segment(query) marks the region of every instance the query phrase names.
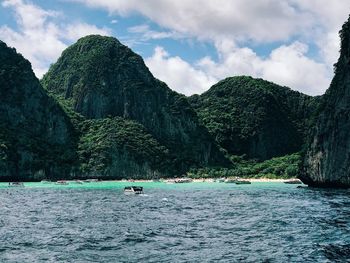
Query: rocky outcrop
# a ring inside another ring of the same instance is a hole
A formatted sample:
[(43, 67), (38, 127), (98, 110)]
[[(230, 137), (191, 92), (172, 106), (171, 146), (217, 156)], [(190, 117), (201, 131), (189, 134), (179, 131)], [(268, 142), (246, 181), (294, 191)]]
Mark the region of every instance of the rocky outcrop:
[(109, 117), (120, 117), (136, 121), (144, 126), (146, 131), (152, 135), (160, 144), (166, 147), (177, 165), (176, 170), (180, 173), (187, 171), (189, 167), (226, 164), (226, 160), (219, 150), (206, 128), (201, 125), (195, 112), (188, 103), (187, 98), (172, 91), (162, 82), (154, 78), (144, 63), (141, 57), (122, 44), (116, 38), (93, 35), (82, 38), (75, 44), (65, 50), (57, 62), (53, 65), (42, 80), (43, 87), (71, 104), (74, 110), (88, 119), (101, 119)]
[(254, 158), (263, 160), (296, 152), (301, 150), (304, 141), (303, 139), (309, 125), (310, 118), (317, 107), (319, 98), (314, 98), (264, 80), (245, 76), (239, 76), (222, 80), (200, 96), (196, 95), (191, 97), (190, 101), (192, 105), (196, 110), (203, 124), (205, 125), (221, 147), (228, 151), (232, 155), (246, 155), (250, 158)]
[(300, 179), (305, 183), (311, 186), (330, 187), (350, 187), (350, 18), (343, 26), (340, 32), (341, 42), (341, 48), (339, 60), (335, 66), (335, 74), (330, 87), (324, 96), (318, 119), (312, 132), (305, 156), (303, 168), (301, 172)]
[(69, 174), (73, 166), (75, 137), (73, 129), (69, 119), (56, 102), (46, 94), (32, 70), (30, 63), (13, 49), (6, 46), (6, 44), (0, 41), (0, 180), (28, 180), (39, 179), (45, 177), (49, 177), (53, 178)]
[(89, 178), (116, 179), (130, 178), (137, 179), (149, 179), (162, 177), (176, 175), (177, 170), (175, 161), (170, 158), (168, 149), (161, 145), (148, 133), (142, 125), (130, 120), (118, 117), (110, 118), (87, 120), (81, 123), (82, 136), (80, 138), (78, 148), (81, 166), (81, 176)]

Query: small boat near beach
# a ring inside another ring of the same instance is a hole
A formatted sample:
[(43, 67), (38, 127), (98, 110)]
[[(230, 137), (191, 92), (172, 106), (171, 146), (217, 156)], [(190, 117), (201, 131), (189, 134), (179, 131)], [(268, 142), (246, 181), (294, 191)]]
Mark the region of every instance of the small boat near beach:
[(74, 180), (73, 182), (76, 184), (83, 184), (83, 181), (79, 180)]
[(225, 182), (226, 179), (224, 178), (218, 178), (214, 180), (216, 181), (215, 182), (221, 183)]
[(41, 183), (44, 184), (48, 184), (53, 183), (49, 180), (43, 179), (45, 180), (41, 180)]
[(95, 182), (99, 182), (99, 180), (97, 179), (87, 179), (83, 181), (87, 183)]
[(128, 195), (133, 194), (143, 194), (143, 187), (137, 186), (128, 186), (124, 188), (124, 194)]
[(237, 180), (236, 179), (235, 184), (239, 185), (246, 184), (251, 184), (251, 182), (250, 181), (242, 180)]
[(23, 182), (9, 182), (8, 185), (10, 187), (24, 187), (24, 186)]
[(236, 181), (236, 179), (228, 178), (223, 181), (226, 183), (235, 183)]
[(158, 183), (162, 181), (159, 179), (153, 179), (152, 182), (155, 182)]
[(302, 184), (302, 182), (298, 179), (293, 179), (291, 180), (286, 181), (283, 183), (288, 184)]
[(55, 184), (58, 185), (68, 185), (69, 183), (68, 182), (63, 180), (58, 180), (60, 181), (56, 181)]
[(193, 180), (190, 178), (178, 178), (174, 180), (174, 183), (191, 183)]
[(247, 184), (251, 184), (251, 182), (247, 180), (242, 180), (238, 177), (234, 178), (229, 178), (224, 181), (226, 183), (233, 183), (239, 185)]

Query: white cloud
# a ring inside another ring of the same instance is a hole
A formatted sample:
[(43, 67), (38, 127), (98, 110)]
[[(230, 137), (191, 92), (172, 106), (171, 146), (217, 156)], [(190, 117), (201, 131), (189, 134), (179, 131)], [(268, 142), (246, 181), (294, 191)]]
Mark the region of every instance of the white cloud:
[[(147, 1), (127, 0), (70, 0), (83, 3), (91, 7), (104, 8), (110, 12), (125, 16), (137, 12), (161, 26), (168, 29), (172, 32), (177, 32), (183, 36), (195, 37), (199, 40), (210, 41), (216, 45), (219, 56), (219, 61), (213, 61), (209, 58), (203, 58), (200, 63), (210, 68), (210, 72), (193, 64), (192, 69), (200, 69), (210, 78), (214, 76), (228, 76), (240, 73), (264, 77), (269, 77), (282, 84), (287, 84), (296, 89), (312, 94), (319, 94), (326, 89), (332, 75), (333, 65), (336, 61), (338, 56), (339, 44), (338, 32), (343, 22), (347, 19), (350, 8), (350, 0), (261, 0), (257, 1), (235, 0), (206, 1), (198, 0), (175, 1), (171, 0), (151, 0)], [(297, 40), (318, 49), (318, 55), (313, 52), (313, 58), (308, 57), (306, 52), (298, 50), (297, 45), (283, 46), (271, 52), (270, 57), (266, 59), (258, 56), (249, 48), (244, 47), (248, 41), (253, 41), (257, 46), (261, 43), (270, 43), (278, 41), (286, 43)], [(302, 69), (309, 70), (311, 66), (315, 66), (311, 71), (320, 74), (318, 80), (312, 74), (306, 75)], [(238, 44), (242, 48), (224, 47), (231, 42)], [(172, 58), (165, 57), (164, 62)], [(284, 74), (286, 69), (291, 74)], [(272, 69), (277, 70), (273, 75)], [(225, 52), (226, 48), (230, 51)]]
[(82, 36), (89, 34), (111, 34), (107, 28), (100, 29), (95, 26), (84, 23), (74, 22), (71, 24), (66, 24), (61, 21), (62, 14), (58, 12), (50, 10), (45, 10), (36, 5), (19, 0), (7, 0), (2, 2), (2, 7), (11, 8), (14, 12), (18, 29), (17, 31), (5, 25), (0, 27), (0, 38), (10, 46), (14, 47), (25, 57), (31, 62), (36, 76), (40, 78), (47, 70), (50, 64), (57, 60), (61, 53), (67, 46), (67, 42), (74, 41)]
[(341, 26), (349, 15), (350, 7), (350, 2), (347, 0), (331, 0), (333, 1), (325, 0), (291, 0), (290, 3), (296, 5), (301, 12), (307, 12), (312, 15), (312, 19), (315, 23), (324, 28), (331, 30), (339, 31)]
[(179, 57), (170, 57), (168, 53), (161, 47), (157, 47), (152, 57), (146, 59), (145, 62), (155, 76), (161, 80), (166, 82), (169, 86), (178, 92), (186, 95), (190, 95), (194, 93), (201, 93), (205, 91), (208, 87), (216, 82), (215, 78), (209, 76), (200, 70), (193, 68), (190, 64), (183, 60)]
[(163, 48), (157, 47), (152, 57), (146, 59), (146, 63), (155, 76), (165, 81), (173, 89), (184, 94), (188, 95), (196, 93), (200, 93), (208, 89), (211, 85), (220, 80), (227, 77), (241, 75), (249, 75), (269, 80), (281, 85), (288, 86), (308, 94), (315, 95), (322, 94), (324, 90), (328, 87), (330, 79), (326, 66), (311, 59), (306, 56), (308, 47), (300, 42), (296, 42), (288, 46), (283, 45), (273, 50), (267, 58), (261, 58), (249, 48), (238, 48), (232, 42), (217, 43), (220, 58), (218, 62), (213, 61), (210, 57), (205, 57), (192, 66), (185, 61), (178, 57), (170, 57)]
[(181, 33), (197, 37), (201, 39), (205, 38), (215, 40), (226, 38), (234, 39), (235, 41), (245, 39), (259, 41), (281, 41), (289, 39), (293, 36), (306, 36), (324, 30), (333, 31), (338, 30), (347, 17), (350, 9), (350, 1), (346, 0), (286, 0), (282, 1), (278, 0), (261, 0), (257, 1), (235, 0), (206, 1), (200, 0), (172, 1), (174, 0), (150, 0), (146, 1), (132, 0), (116, 0), (112, 1), (108, 0), (69, 0), (71, 1), (80, 2), (92, 7), (104, 8), (110, 12), (125, 16), (131, 13), (137, 12), (141, 14), (162, 26)]
[[(138, 36), (127, 40), (128, 44), (141, 43), (151, 39), (173, 38), (178, 39), (195, 37), (198, 41), (205, 41), (214, 44), (218, 54), (218, 60), (206, 56), (192, 65), (179, 57), (170, 55), (163, 49), (158, 47), (152, 57), (146, 59), (146, 63), (157, 77), (165, 81), (174, 89), (185, 94), (199, 93), (209, 88), (211, 84), (225, 77), (244, 74), (263, 78), (311, 94), (321, 94), (328, 86), (332, 73), (332, 66), (337, 60), (339, 45), (338, 31), (348, 15), (350, 8), (350, 0), (284, 0), (261, 0), (257, 1), (231, 0), (212, 1), (194, 0), (179, 1), (167, 0), (150, 0), (146, 1), (132, 0), (69, 0), (83, 3), (92, 7), (104, 8), (112, 13), (124, 16), (137, 12), (166, 29), (157, 32), (146, 24), (129, 28), (129, 33)], [(84, 35), (92, 33), (109, 35), (111, 31), (107, 28), (101, 28), (81, 22), (63, 23), (64, 14), (50, 10), (45, 10), (24, 0), (5, 0), (1, 5), (14, 10), (18, 27), (17, 31), (5, 25), (0, 27), (0, 38), (17, 49), (32, 62), (35, 72), (39, 77), (46, 71), (49, 64), (55, 61), (67, 44)], [(293, 44), (282, 44), (263, 57), (244, 45), (253, 42), (256, 47), (263, 43), (276, 43), (276, 41)], [(319, 56), (315, 55), (311, 58), (306, 50), (310, 47), (318, 46)], [(115, 19), (111, 24), (118, 23)]]
[(135, 26), (128, 28), (128, 32), (133, 33), (144, 33), (150, 30), (149, 25), (143, 24), (141, 25)]
[(337, 62), (339, 55), (340, 46), (340, 42), (339, 38), (338, 31), (333, 31), (326, 33), (321, 36), (318, 38), (316, 43), (319, 47), (322, 58), (325, 64), (331, 68), (333, 64)]
[(90, 34), (109, 35), (111, 34), (111, 30), (107, 28), (99, 28), (94, 25), (87, 24), (85, 23), (79, 23), (81, 22), (77, 23), (69, 24), (62, 33), (62, 37), (63, 37), (69, 40), (74, 41), (80, 38)]
[(338, 33), (342, 25), (348, 18), (350, 11), (350, 1), (346, 0), (331, 0), (333, 1), (325, 0), (294, 0), (294, 2), (302, 12), (309, 12), (315, 25), (314, 29), (308, 33), (314, 39), (312, 39), (318, 47), (320, 51), (321, 58), (329, 67), (329, 71), (332, 71), (332, 66), (337, 60), (339, 55), (340, 43)]
[(140, 1), (136, 0), (116, 0), (112, 1), (106, 0), (73, 0), (71, 1), (81, 2), (93, 7), (101, 7), (106, 8), (109, 12), (121, 15), (126, 15), (136, 11), (162, 26), (174, 30), (183, 34), (187, 34), (201, 38), (214, 39), (230, 37), (234, 36), (236, 40), (244, 38), (252, 39), (260, 41), (267, 41), (284, 40), (289, 38), (291, 34), (298, 34), (302, 31), (306, 30), (312, 26), (309, 13), (305, 12), (300, 12), (291, 4), (291, 0), (284, 1), (274, 0), (247, 1), (245, 0), (222, 0), (218, 3), (217, 1), (189, 0), (185, 1), (159, 0)]
[(279, 84), (288, 86), (305, 93), (312, 95), (321, 95), (329, 86), (331, 76), (326, 65), (317, 62), (307, 57), (306, 54), (308, 47), (304, 44), (296, 42), (288, 46), (282, 46), (272, 51), (269, 58), (262, 63), (262, 72), (261, 77), (265, 79), (273, 81)]
[(137, 34), (139, 35), (138, 37), (139, 41), (141, 37), (142, 41), (146, 41), (152, 39), (159, 39), (170, 38), (174, 39), (181, 38), (181, 36), (180, 34), (176, 32), (164, 31), (156, 31), (151, 29), (149, 25), (145, 24), (140, 25), (131, 27), (128, 28), (128, 32), (133, 34)]
[(31, 4), (25, 4), (19, 0), (14, 0), (12, 1), (4, 1), (2, 6), (14, 9), (18, 26), (21, 30), (19, 32), (15, 31), (7, 26), (0, 26), (0, 38), (8, 44), (8, 45), (13, 46), (28, 59), (30, 60), (36, 72), (39, 76), (42, 75), (45, 70), (45, 65), (52, 61), (59, 56), (60, 52), (67, 46), (59, 38), (59, 30), (56, 25), (48, 20), (57, 16), (56, 12), (43, 10)]

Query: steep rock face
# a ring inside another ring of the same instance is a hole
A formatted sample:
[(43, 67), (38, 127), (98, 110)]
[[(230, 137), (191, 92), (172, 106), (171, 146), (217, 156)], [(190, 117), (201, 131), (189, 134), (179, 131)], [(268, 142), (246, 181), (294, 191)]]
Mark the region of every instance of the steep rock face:
[(331, 187), (350, 187), (350, 17), (340, 32), (341, 44), (340, 58), (335, 66), (335, 75), (329, 88), (324, 96), (319, 116), (315, 126), (311, 134), (309, 144), (305, 156), (303, 169), (300, 178), (305, 183), (312, 186)]
[(53, 177), (68, 173), (72, 167), (72, 160), (74, 160), (74, 134), (72, 126), (68, 118), (56, 102), (46, 94), (32, 71), (30, 63), (13, 49), (6, 46), (7, 45), (0, 40), (0, 180), (31, 180), (42, 177)]
[(90, 119), (97, 119), (117, 116), (134, 120), (142, 124), (151, 135), (162, 145), (166, 146), (177, 162), (179, 171), (183, 171), (194, 165), (214, 165), (226, 162), (206, 129), (200, 125), (196, 114), (190, 106), (186, 98), (172, 91), (162, 82), (154, 78), (145, 65), (141, 57), (133, 52), (114, 38), (94, 35), (82, 38), (78, 42), (67, 49), (44, 77), (42, 83), (45, 88), (71, 102), (75, 111)]
[(164, 177), (164, 175), (170, 175), (176, 171), (176, 168), (171, 160), (167, 149), (159, 144), (151, 135), (147, 133), (142, 125), (130, 120), (118, 117), (110, 118), (87, 120), (82, 123), (82, 135), (80, 139), (78, 148), (82, 170), (83, 177), (96, 177), (105, 179), (140, 178), (151, 178)]
[(203, 123), (217, 141), (221, 147), (227, 150), (229, 154), (237, 155), (241, 155), (245, 154), (249, 157), (264, 160), (274, 157), (292, 153), (300, 150), (303, 143), (303, 138), (308, 126), (309, 118), (313, 114), (313, 110), (317, 108), (318, 98), (314, 98), (260, 79), (255, 79), (251, 77), (242, 76), (224, 79), (212, 87), (206, 92), (199, 96), (197, 95), (191, 97), (190, 101), (192, 105), (196, 110)]

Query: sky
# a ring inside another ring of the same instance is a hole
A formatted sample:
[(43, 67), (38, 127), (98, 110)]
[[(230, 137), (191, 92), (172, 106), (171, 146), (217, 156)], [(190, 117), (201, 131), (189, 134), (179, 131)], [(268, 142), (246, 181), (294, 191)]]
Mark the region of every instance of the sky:
[(56, 62), (63, 50), (85, 35), (94, 34), (113, 36), (142, 56), (146, 64), (155, 77), (167, 83), (170, 88), (186, 95), (199, 94), (209, 89), (212, 85), (225, 78), (240, 75), (247, 75), (268, 80), (310, 95), (322, 95), (328, 87), (333, 76), (333, 65), (338, 59), (340, 43), (338, 33), (343, 23), (348, 19), (350, 12), (350, 0), (176, 0), (9, 0), (0, 0), (0, 39), (19, 52), (30, 61), (37, 77), (41, 78), (47, 71), (50, 65)]

